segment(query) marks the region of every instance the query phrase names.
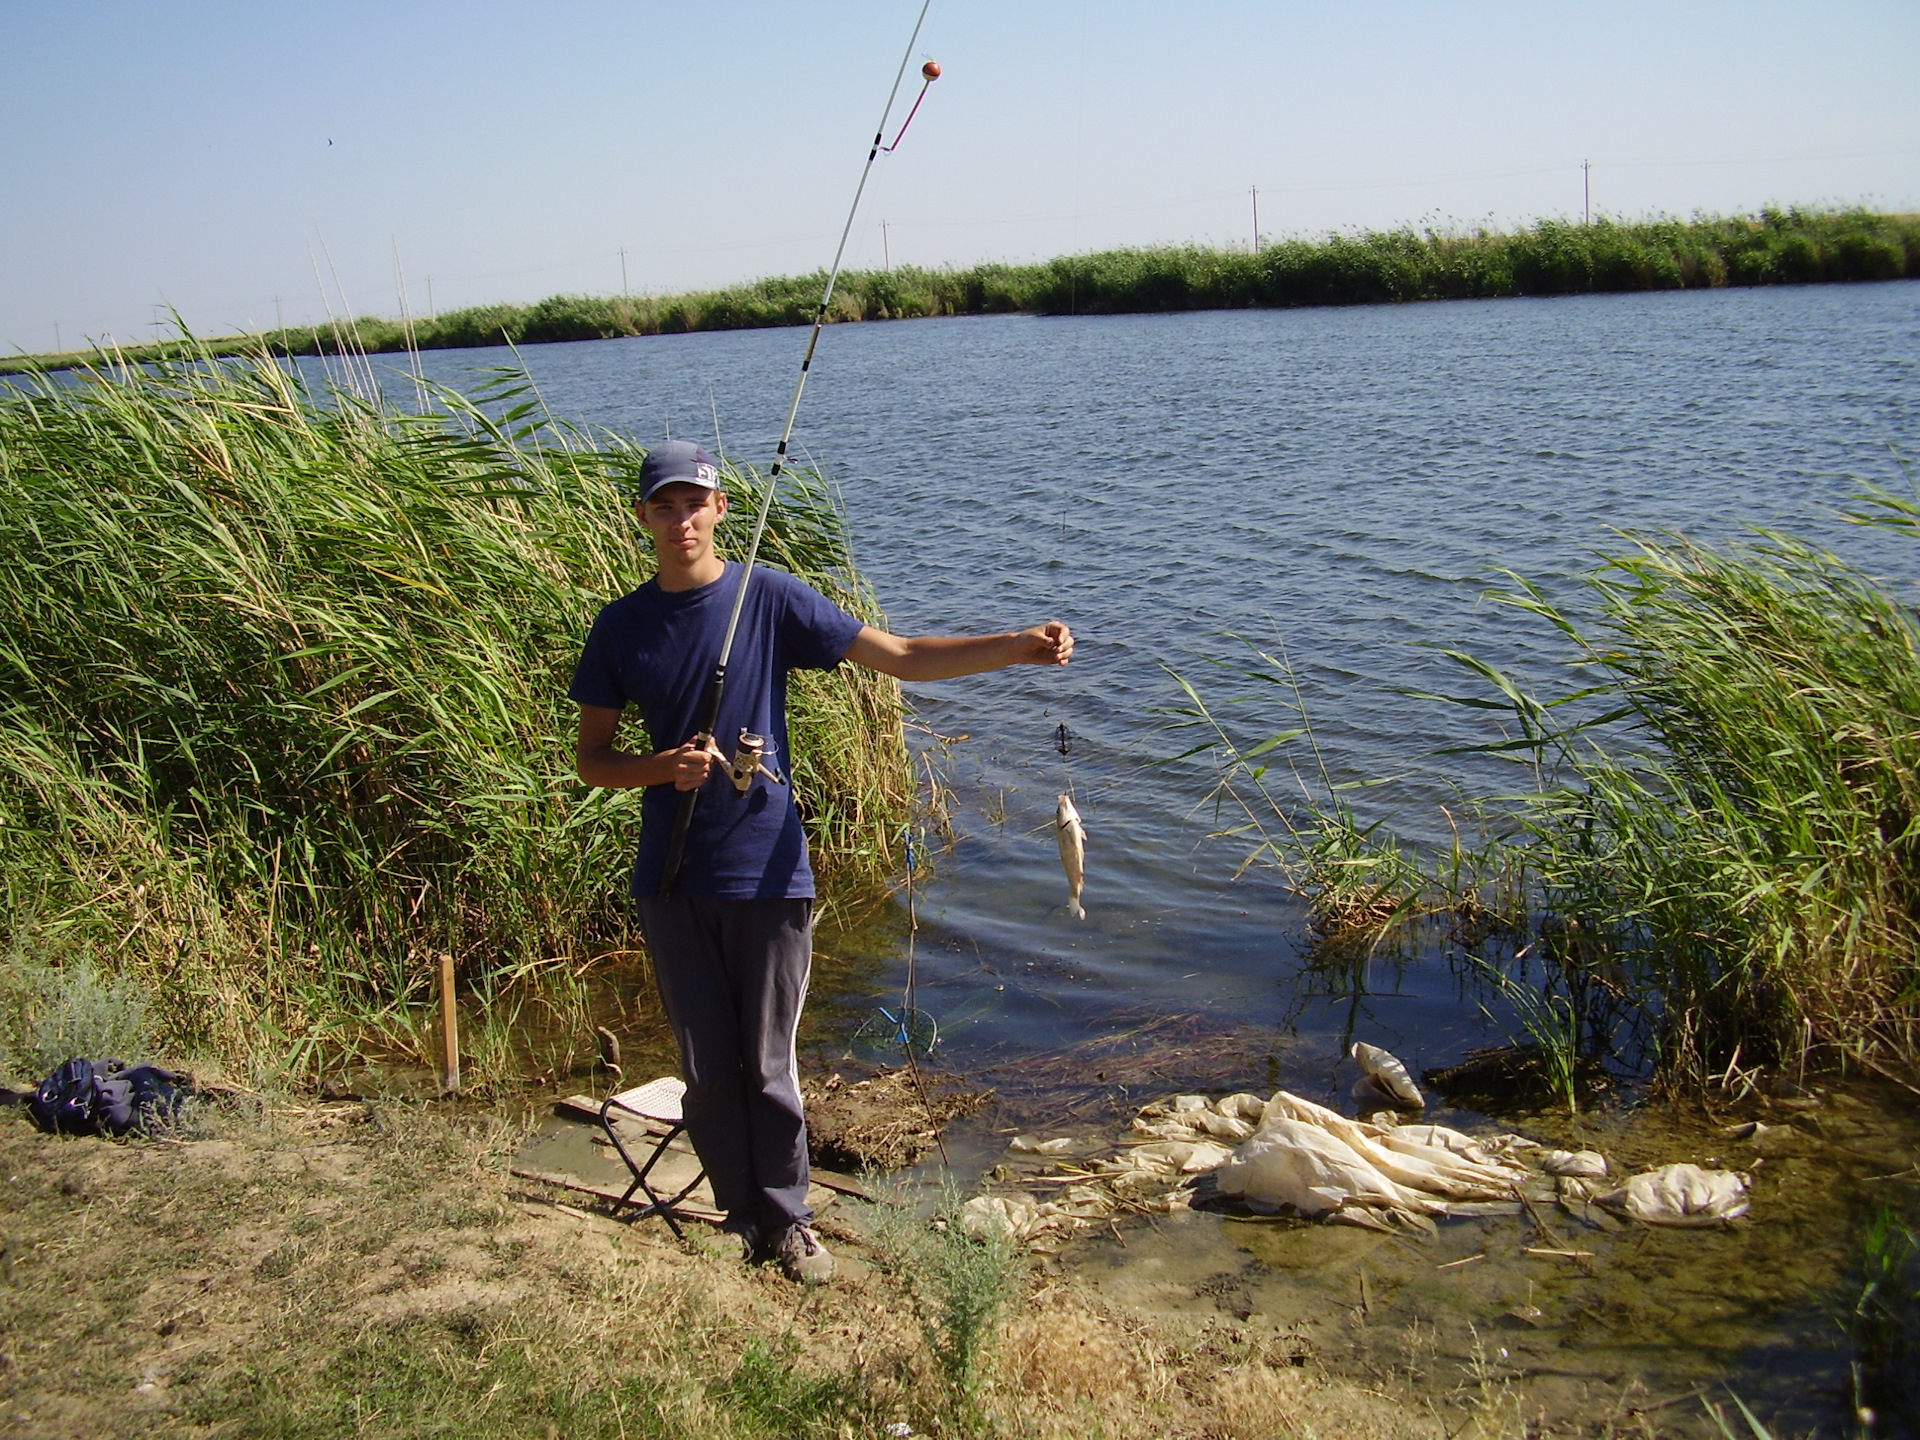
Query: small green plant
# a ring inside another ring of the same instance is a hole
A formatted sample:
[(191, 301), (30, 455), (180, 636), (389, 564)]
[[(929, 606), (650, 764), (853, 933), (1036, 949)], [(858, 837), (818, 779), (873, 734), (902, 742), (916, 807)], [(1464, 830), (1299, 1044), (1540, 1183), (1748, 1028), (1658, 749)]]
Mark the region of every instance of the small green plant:
[(70, 1058), (118, 1058), (137, 1065), (152, 1058), (151, 1011), (138, 986), (125, 976), (104, 970), (83, 956), (55, 965), (23, 959), (16, 954), (0, 974), (0, 1035), (9, 1067), (23, 1076), (39, 1079)]
[(906, 1196), (879, 1177), (869, 1177), (880, 1200), (867, 1214), (870, 1235), (904, 1290), (941, 1380), (971, 1422), (979, 1417), (983, 1364), (1021, 1287), (1026, 1268), (1025, 1256), (1010, 1236), (994, 1229), (971, 1234), (964, 1223), (960, 1193), (949, 1184), (931, 1218), (921, 1219)]
[(1772, 1433), (1754, 1414), (1738, 1394), (1728, 1389), (1729, 1398), (1748, 1428), (1744, 1436), (1734, 1429), (1721, 1407), (1701, 1396), (1701, 1403), (1723, 1440), (1774, 1440)]
[[(1505, 1000), (1536, 1047), (1548, 1089), (1570, 1114), (1578, 1112), (1578, 1073), (1582, 1027), (1581, 1018), (1571, 996), (1558, 989), (1551, 980), (1538, 986), (1521, 981), (1500, 967), (1475, 956), (1472, 962), (1482, 978)], [(1480, 1008), (1489, 1020), (1498, 1020), (1484, 1004)]]
[[(1243, 738), (1186, 677), (1168, 669), (1188, 703), (1162, 709), (1168, 732), (1198, 731), (1197, 743), (1162, 763), (1173, 764), (1205, 753), (1217, 763), (1217, 779), (1208, 798), (1220, 827), (1214, 835), (1247, 845), (1237, 873), (1258, 865), (1274, 865), (1309, 906), (1311, 924), (1322, 939), (1382, 935), (1397, 921), (1419, 911), (1426, 892), (1425, 879), (1411, 857), (1378, 822), (1363, 825), (1345, 796), (1360, 784), (1334, 780), (1318, 744), (1290, 661), (1232, 635), (1251, 653), (1252, 661), (1220, 667), (1263, 688), (1295, 724), (1258, 738)], [(1304, 771), (1296, 757), (1304, 749), (1311, 757)]]

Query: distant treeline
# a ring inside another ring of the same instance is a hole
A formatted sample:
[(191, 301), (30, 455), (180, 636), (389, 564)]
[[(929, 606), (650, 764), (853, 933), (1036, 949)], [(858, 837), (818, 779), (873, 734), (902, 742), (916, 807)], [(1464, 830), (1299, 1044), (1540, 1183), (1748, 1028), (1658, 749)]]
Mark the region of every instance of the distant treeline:
[[(842, 274), (829, 315), (836, 322), (1000, 313), (1095, 314), (1324, 305), (1920, 278), (1920, 216), (1789, 209), (1742, 216), (1639, 222), (1546, 220), (1516, 232), (1391, 231), (1267, 242), (1255, 253), (1188, 246), (1112, 251), (1023, 265), (988, 263), (961, 269), (898, 268)], [(818, 273), (662, 298), (554, 296), (532, 305), (482, 305), (412, 322), (368, 318), (210, 342), (222, 354), (267, 347), (277, 354), (312, 355), (354, 347), (373, 352), (541, 343), (811, 323), (825, 275)], [(0, 361), (0, 371), (55, 368), (78, 357), (42, 356)], [(159, 358), (173, 353), (165, 343), (125, 348), (127, 359)]]

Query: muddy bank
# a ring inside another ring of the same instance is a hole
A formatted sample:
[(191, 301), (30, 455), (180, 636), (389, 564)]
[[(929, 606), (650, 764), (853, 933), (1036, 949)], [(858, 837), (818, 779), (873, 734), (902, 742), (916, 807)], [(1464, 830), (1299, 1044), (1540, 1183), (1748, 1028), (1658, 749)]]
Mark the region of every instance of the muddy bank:
[(1430, 1230), (1354, 1231), (1210, 1201), (1207, 1175), (1168, 1205), (1168, 1180), (1133, 1191), (1127, 1156), (1167, 1147), (1153, 1118), (1168, 1104), (1147, 1105), (1133, 1128), (1081, 1121), (1060, 1107), (1051, 1126), (1028, 1103), (1017, 1107), (1021, 1133), (1002, 1136), (983, 1176), (988, 1190), (1035, 1226), (1078, 1226), (1077, 1238), (1063, 1248), (1040, 1227), (1033, 1243), (1057, 1249), (1068, 1273), (1123, 1310), (1164, 1320), (1226, 1318), (1285, 1336), (1317, 1365), (1356, 1382), (1423, 1385), (1466, 1373), (1511, 1391), (1554, 1427), (1602, 1423), (1606, 1406), (1659, 1407), (1661, 1429), (1690, 1434), (1706, 1419), (1692, 1393), (1741, 1394), (1779, 1434), (1854, 1435), (1858, 1347), (1845, 1319), (1859, 1297), (1858, 1250), (1878, 1204), (1908, 1205), (1920, 1178), (1920, 1117), (1897, 1086), (1808, 1082), (1585, 1116), (1550, 1110), (1492, 1119), (1442, 1105), (1409, 1121), (1412, 1134), (1431, 1121), (1489, 1137), (1515, 1130), (1546, 1147), (1605, 1154), (1613, 1183), (1676, 1162), (1740, 1174), (1751, 1188), (1751, 1213), (1704, 1229), (1670, 1229), (1624, 1220), (1547, 1177), (1500, 1205), (1466, 1205)]
[(802, 1085), (811, 1157), (815, 1165), (855, 1172), (868, 1170), (891, 1171), (915, 1164), (938, 1146), (941, 1128), (960, 1118), (974, 1114), (993, 1101), (993, 1091), (969, 1088), (961, 1078), (932, 1071), (915, 1072), (902, 1066), (855, 1079), (838, 1070)]

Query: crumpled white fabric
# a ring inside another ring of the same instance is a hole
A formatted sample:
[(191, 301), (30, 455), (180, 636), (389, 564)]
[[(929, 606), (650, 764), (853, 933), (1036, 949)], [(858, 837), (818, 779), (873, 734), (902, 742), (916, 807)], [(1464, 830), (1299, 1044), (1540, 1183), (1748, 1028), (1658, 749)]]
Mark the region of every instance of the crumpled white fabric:
[(1351, 1204), (1387, 1210), (1410, 1210), (1416, 1213), (1446, 1214), (1445, 1205), (1429, 1195), (1396, 1183), (1340, 1138), (1306, 1121), (1277, 1117), (1266, 1122), (1215, 1175), (1220, 1192), (1266, 1206), (1287, 1207), (1304, 1216), (1319, 1218)]
[(1230, 1160), (1234, 1151), (1225, 1146), (1209, 1140), (1186, 1141), (1174, 1140), (1161, 1140), (1134, 1147), (1127, 1155), (1132, 1168), (1151, 1169), (1163, 1174), (1196, 1174), (1215, 1169)]
[(972, 1197), (961, 1207), (959, 1218), (962, 1231), (976, 1239), (1004, 1238), (1017, 1243), (1030, 1237), (1041, 1227), (1039, 1209), (1033, 1202), (1023, 1197), (987, 1196)]
[(1475, 1201), (1511, 1198), (1514, 1185), (1528, 1178), (1525, 1169), (1492, 1159), (1475, 1160), (1444, 1146), (1428, 1145), (1413, 1137), (1424, 1127), (1413, 1127), (1413, 1133), (1346, 1118), (1327, 1108), (1280, 1090), (1267, 1103), (1261, 1129), (1281, 1118), (1310, 1124), (1342, 1140), (1368, 1163), (1400, 1186), (1435, 1197)]
[(1590, 1150), (1575, 1151), (1549, 1150), (1540, 1156), (1540, 1166), (1547, 1174), (1560, 1177), (1599, 1178), (1609, 1174), (1608, 1163), (1601, 1153)]
[(1747, 1178), (1735, 1172), (1710, 1170), (1680, 1162), (1629, 1178), (1621, 1188), (1597, 1197), (1595, 1202), (1648, 1224), (1685, 1227), (1709, 1226), (1746, 1215), (1750, 1204)]

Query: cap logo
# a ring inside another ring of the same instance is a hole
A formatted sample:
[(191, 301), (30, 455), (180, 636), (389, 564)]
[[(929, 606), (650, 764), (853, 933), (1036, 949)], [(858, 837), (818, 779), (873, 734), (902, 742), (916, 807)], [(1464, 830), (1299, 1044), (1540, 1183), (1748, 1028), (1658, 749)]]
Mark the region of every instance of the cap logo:
[(717, 471), (715, 466), (704, 463), (700, 463), (695, 466), (694, 477), (697, 483), (711, 486), (717, 484)]

